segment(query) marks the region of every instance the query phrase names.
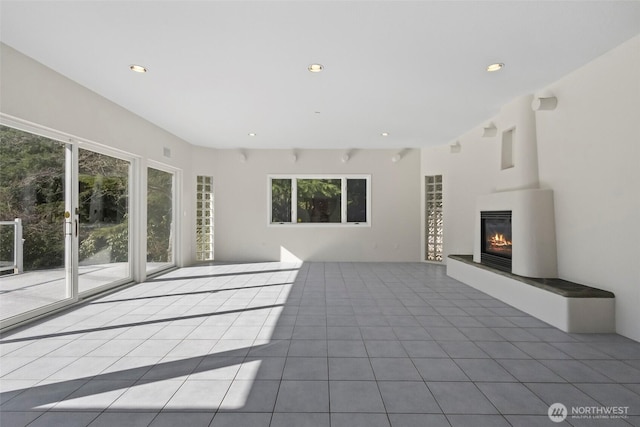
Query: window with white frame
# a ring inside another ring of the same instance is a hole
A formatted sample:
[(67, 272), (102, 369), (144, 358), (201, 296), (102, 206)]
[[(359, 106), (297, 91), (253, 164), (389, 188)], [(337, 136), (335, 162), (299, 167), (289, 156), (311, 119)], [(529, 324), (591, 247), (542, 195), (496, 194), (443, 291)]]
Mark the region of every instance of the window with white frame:
[(370, 175), (274, 175), (268, 177), (269, 191), (269, 223), (274, 224), (329, 224), (370, 225)]
[(199, 261), (209, 261), (214, 259), (213, 211), (213, 178), (209, 176), (197, 176), (196, 193), (196, 259)]

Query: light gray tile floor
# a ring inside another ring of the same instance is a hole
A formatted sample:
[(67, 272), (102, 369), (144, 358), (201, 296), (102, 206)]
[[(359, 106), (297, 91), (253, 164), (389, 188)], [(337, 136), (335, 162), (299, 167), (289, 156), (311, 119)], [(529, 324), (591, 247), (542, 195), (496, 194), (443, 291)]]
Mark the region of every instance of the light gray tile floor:
[[(0, 319), (7, 319), (13, 316), (58, 302), (66, 298), (66, 281), (64, 268), (28, 271), (20, 274), (0, 275), (0, 286), (2, 297), (0, 301)], [(81, 265), (78, 272), (79, 282), (79, 292), (90, 292), (116, 281), (121, 281), (129, 276), (129, 263), (107, 263), (92, 265)], [(149, 270), (156, 270), (167, 265), (162, 263), (148, 263)]]
[[(549, 426), (634, 425), (640, 421), (640, 343), (612, 334), (567, 334), (446, 276), (445, 267), (419, 263), (223, 263), (180, 269), (0, 336), (0, 426), (5, 427), (42, 426), (137, 426), (296, 427)], [(546, 414), (552, 403), (562, 403), (569, 409), (626, 407), (623, 416), (613, 419), (568, 417), (563, 423), (553, 423)]]

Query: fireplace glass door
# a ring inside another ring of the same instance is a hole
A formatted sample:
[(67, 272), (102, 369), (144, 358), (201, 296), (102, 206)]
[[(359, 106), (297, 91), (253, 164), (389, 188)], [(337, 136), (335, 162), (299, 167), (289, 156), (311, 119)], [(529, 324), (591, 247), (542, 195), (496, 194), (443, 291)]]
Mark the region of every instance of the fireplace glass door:
[(496, 268), (511, 271), (512, 246), (512, 234), (511, 211), (487, 211), (481, 213), (481, 259), (482, 263)]

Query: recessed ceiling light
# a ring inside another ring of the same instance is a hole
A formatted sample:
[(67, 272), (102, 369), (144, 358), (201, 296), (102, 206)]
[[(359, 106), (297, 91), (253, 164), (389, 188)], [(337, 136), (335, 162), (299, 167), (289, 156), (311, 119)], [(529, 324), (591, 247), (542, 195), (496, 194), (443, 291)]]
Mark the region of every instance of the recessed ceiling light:
[(387, 132), (383, 132), (382, 131), (381, 136), (387, 136), (390, 134)]
[(256, 135), (256, 133), (249, 133), (248, 136), (255, 137)]
[(132, 71), (140, 73), (145, 73), (148, 71), (146, 67), (139, 65), (133, 64), (129, 67), (131, 71)]
[(307, 68), (309, 72), (316, 73), (321, 72), (323, 69), (324, 68), (322, 64), (321, 64), (313, 63), (315, 64), (310, 64)]
[(489, 65), (488, 65), (486, 69), (489, 72), (493, 72), (501, 70), (504, 66), (506, 64), (502, 63), (494, 63)]

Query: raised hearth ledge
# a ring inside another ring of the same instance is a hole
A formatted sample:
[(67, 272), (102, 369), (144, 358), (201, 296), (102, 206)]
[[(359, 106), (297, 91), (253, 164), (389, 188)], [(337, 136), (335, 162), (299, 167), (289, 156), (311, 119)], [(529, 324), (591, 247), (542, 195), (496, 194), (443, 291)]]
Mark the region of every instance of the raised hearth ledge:
[(447, 275), (494, 297), (514, 307), (566, 332), (577, 333), (615, 333), (615, 299), (613, 293), (590, 287), (558, 279), (531, 279), (497, 270), (474, 262), (472, 255), (450, 255), (447, 264)]
[(599, 289), (560, 279), (531, 278), (520, 276), (493, 268), (473, 261), (473, 256), (469, 255), (450, 255), (449, 258), (461, 261), (506, 277), (513, 278), (529, 285), (534, 286), (565, 297), (576, 298), (613, 298), (616, 296), (611, 292)]

